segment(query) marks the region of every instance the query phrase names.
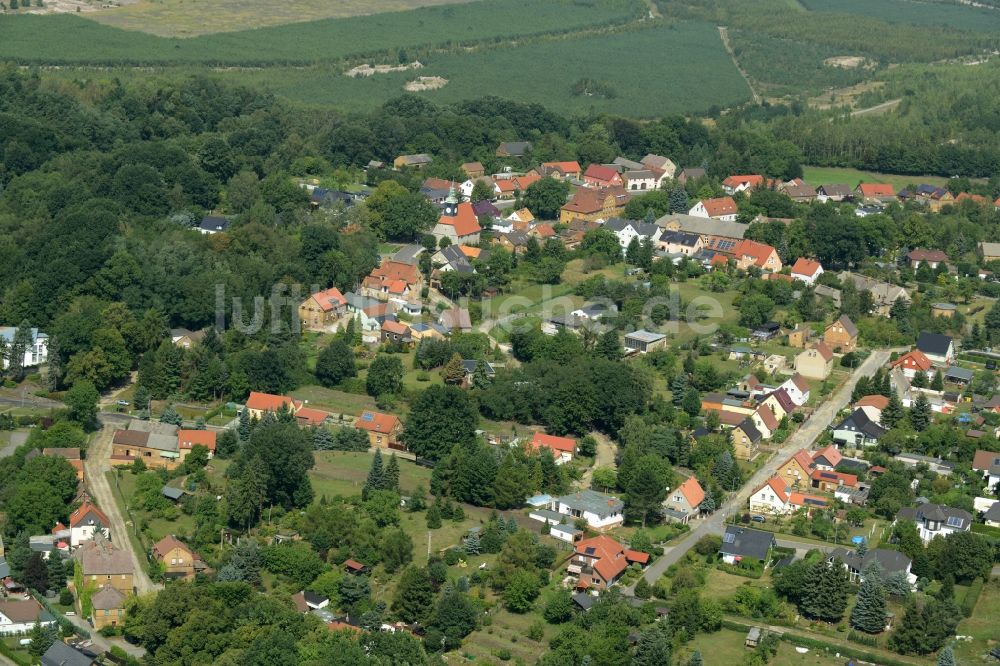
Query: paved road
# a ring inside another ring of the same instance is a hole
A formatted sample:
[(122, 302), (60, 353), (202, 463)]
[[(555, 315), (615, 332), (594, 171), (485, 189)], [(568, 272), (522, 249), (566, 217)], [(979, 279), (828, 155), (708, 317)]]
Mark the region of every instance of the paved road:
[(131, 556), (135, 570), (134, 581), (137, 593), (141, 595), (162, 588), (151, 581), (146, 572), (145, 566), (147, 562), (145, 556), (135, 552), (128, 537), (128, 527), (116, 501), (105, 473), (110, 470), (111, 442), (115, 428), (106, 424), (88, 447), (88, 453), (85, 463), (85, 472), (87, 485), (93, 499), (107, 515), (111, 523), (111, 537), (114, 545), (127, 551)]
[[(690, 532), (675, 545), (665, 550), (665, 554), (647, 568), (644, 577), (650, 585), (656, 582), (669, 566), (679, 561), (701, 537), (710, 534), (722, 534), (726, 517), (743, 509), (752, 491), (773, 475), (781, 464), (796, 451), (802, 448), (809, 449), (834, 419), (839, 411), (849, 404), (854, 387), (861, 376), (870, 377), (888, 360), (891, 350), (875, 351), (857, 368), (840, 390), (816, 410), (812, 415), (754, 475), (748, 482), (715, 513), (706, 518), (696, 520)], [(632, 594), (633, 586), (625, 589), (626, 594)]]
[(90, 640), (94, 645), (98, 649), (110, 652), (112, 646), (118, 646), (128, 654), (137, 658), (145, 655), (145, 649), (139, 646), (133, 645), (120, 638), (107, 638), (103, 636), (90, 625), (87, 621), (76, 615), (64, 617), (74, 625), (87, 631), (90, 633)]

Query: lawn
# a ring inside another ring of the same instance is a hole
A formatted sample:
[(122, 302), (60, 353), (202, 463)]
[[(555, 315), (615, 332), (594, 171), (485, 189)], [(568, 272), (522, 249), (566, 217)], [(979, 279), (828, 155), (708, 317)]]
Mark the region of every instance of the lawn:
[(977, 604), (971, 616), (961, 622), (956, 632), (959, 635), (971, 635), (974, 639), (968, 642), (962, 641), (956, 643), (954, 648), (956, 657), (963, 663), (978, 663), (983, 660), (983, 655), (1000, 643), (1000, 631), (998, 631), (998, 618), (1000, 618), (1000, 578), (993, 577), (986, 585), (981, 593)]
[[(727, 629), (709, 634), (699, 634), (685, 646), (681, 663), (687, 663), (683, 660), (696, 649), (701, 652), (706, 664), (739, 664), (752, 651), (744, 646), (745, 633)], [(846, 660), (815, 650), (810, 650), (805, 654), (798, 654), (790, 643), (782, 641), (779, 645), (777, 654), (769, 663), (775, 666), (842, 666)]]
[(374, 399), (367, 395), (348, 393), (315, 385), (301, 387), (291, 392), (292, 397), (301, 400), (307, 401), (310, 406), (338, 414), (359, 415), (366, 410), (372, 410), (376, 408)]
[[(347, 452), (324, 451), (315, 453), (316, 464), (309, 474), (317, 499), (324, 495), (331, 497), (338, 495), (347, 496), (359, 494), (364, 483), (373, 457), (373, 453), (363, 452)], [(421, 467), (410, 461), (399, 458), (401, 492), (405, 494), (413, 492), (418, 485), (422, 485), (425, 491), (429, 490), (431, 472), (429, 468)], [(389, 461), (384, 454), (385, 462)]]
[(467, 658), (479, 659), (476, 663), (489, 664), (504, 663), (505, 652), (509, 652), (510, 663), (535, 663), (540, 655), (546, 651), (548, 642), (558, 631), (558, 627), (545, 623), (545, 635), (541, 641), (533, 641), (527, 637), (528, 627), (541, 619), (539, 614), (531, 613), (520, 615), (511, 613), (505, 610), (496, 610), (489, 615), (491, 624), (473, 633), (464, 643), (460, 653), (448, 659), (449, 663), (464, 663), (472, 660)]
[(935, 176), (917, 176), (897, 175), (865, 171), (850, 168), (816, 167), (807, 166), (803, 168), (805, 182), (815, 187), (824, 184), (846, 184), (855, 188), (859, 182), (889, 183), (898, 191), (914, 184), (929, 184), (942, 187), (947, 182), (946, 178)]

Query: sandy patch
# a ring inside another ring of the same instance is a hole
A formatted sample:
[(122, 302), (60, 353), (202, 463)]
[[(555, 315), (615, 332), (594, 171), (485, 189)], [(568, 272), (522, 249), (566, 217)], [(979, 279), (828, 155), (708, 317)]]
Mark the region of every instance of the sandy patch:
[(435, 76), (422, 76), (408, 82), (404, 85), (404, 89), (408, 91), (422, 91), (439, 89), (445, 86), (448, 82), (446, 78)]
[(828, 66), (849, 69), (853, 69), (861, 67), (866, 64), (866, 58), (859, 56), (837, 56), (825, 59), (824, 64)]
[(377, 65), (373, 66), (366, 63), (355, 67), (344, 73), (351, 78), (361, 77), (367, 77), (379, 74), (406, 71), (412, 69), (419, 69), (424, 66), (418, 60), (414, 62), (395, 66), (389, 65)]

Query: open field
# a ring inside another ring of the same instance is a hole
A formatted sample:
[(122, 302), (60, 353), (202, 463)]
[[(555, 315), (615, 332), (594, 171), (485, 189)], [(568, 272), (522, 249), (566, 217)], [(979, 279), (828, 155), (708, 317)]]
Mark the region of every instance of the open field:
[[(710, 634), (698, 634), (684, 649), (684, 654), (689, 654), (696, 649), (700, 651), (706, 664), (739, 664), (752, 651), (744, 646), (745, 634), (734, 630), (723, 629)], [(780, 642), (777, 654), (769, 663), (775, 666), (841, 666), (846, 661), (816, 650), (811, 650), (805, 654), (798, 654), (792, 645), (785, 642)]]
[(946, 178), (934, 176), (913, 176), (888, 174), (864, 171), (850, 168), (820, 167), (803, 166), (805, 181), (814, 187), (823, 184), (831, 184), (840, 183), (855, 187), (860, 181), (892, 184), (897, 191), (911, 184), (929, 184), (943, 187), (947, 182)]
[(1000, 30), (1000, 11), (995, 10), (935, 2), (923, 2), (915, 0), (880, 0), (876, 3), (869, 0), (801, 0), (803, 5), (810, 11), (868, 16), (891, 23), (903, 23), (921, 26), (948, 27), (960, 30), (983, 32), (995, 32)]
[[(367, 476), (374, 455), (367, 452), (344, 452), (324, 451), (315, 453), (316, 465), (310, 473), (310, 478), (317, 498), (326, 495), (330, 497), (338, 495), (347, 496), (359, 494)], [(400, 470), (400, 487), (404, 494), (414, 491), (418, 485), (422, 485), (426, 492), (429, 488), (431, 470), (417, 465), (407, 460), (398, 459)], [(387, 462), (389, 456), (385, 454), (383, 459)]]
[(89, 18), (114, 27), (170, 37), (181, 37), (232, 31), (331, 18), (342, 18), (415, 9), (419, 7), (461, 3), (471, 0), (380, 0), (377, 4), (360, 0), (301, 0), (295, 3), (277, 3), (266, 0), (213, 0), (210, 11), (206, 11), (206, 5), (188, 0), (141, 0), (134, 4), (88, 14)]
[(582, 5), (565, 0), (512, 0), (501, 5), (483, 2), (443, 6), (343, 19), (329, 19), (182, 39), (161, 37), (116, 28), (72, 15), (28, 16), (1, 16), (0, 57), (25, 63), (107, 65), (197, 64), (215, 66), (258, 66), (282, 64), (305, 65), (367, 54), (381, 54), (395, 64), (399, 58), (399, 50), (419, 47), (471, 45), (479, 42), (570, 31), (628, 21), (643, 7), (637, 0), (600, 0)]
[(971, 635), (974, 639), (968, 642), (962, 641), (956, 643), (954, 648), (956, 657), (963, 663), (978, 663), (984, 659), (984, 655), (1000, 643), (1000, 632), (998, 632), (998, 618), (1000, 618), (1000, 578), (994, 577), (984, 587), (971, 617), (961, 622), (956, 633), (962, 635)]
[(359, 415), (362, 411), (375, 409), (375, 400), (367, 395), (348, 393), (315, 385), (301, 387), (291, 392), (292, 397), (302, 400), (306, 400), (311, 407), (328, 411), (339, 414), (343, 413), (353, 415)]

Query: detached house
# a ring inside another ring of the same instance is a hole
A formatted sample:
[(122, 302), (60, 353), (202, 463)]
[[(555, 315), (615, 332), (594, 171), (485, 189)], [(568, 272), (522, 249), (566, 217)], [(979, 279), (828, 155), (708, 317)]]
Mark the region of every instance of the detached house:
[(949, 366), (955, 361), (955, 349), (952, 338), (946, 335), (927, 332), (921, 332), (918, 337), (916, 346), (934, 365), (943, 366)]
[(153, 556), (164, 568), (165, 577), (173, 579), (193, 580), (196, 573), (205, 571), (207, 567), (198, 555), (185, 544), (172, 535), (168, 535), (156, 543), (152, 549)]
[(704, 245), (700, 235), (681, 231), (668, 231), (661, 232), (659, 237), (658, 244), (659, 249), (668, 254), (693, 256), (698, 254), (703, 249)]
[(260, 420), (266, 412), (277, 412), (283, 410), (289, 411), (293, 414), (297, 412), (302, 406), (301, 402), (287, 396), (252, 391), (246, 401), (245, 406), (251, 418)]
[(726, 564), (735, 564), (745, 559), (762, 562), (767, 559), (771, 549), (775, 544), (774, 533), (731, 525), (726, 527), (719, 553)]
[(540, 175), (544, 177), (551, 177), (560, 180), (571, 179), (575, 180), (580, 178), (581, 174), (581, 168), (578, 162), (574, 161), (559, 161), (555, 162), (545, 162), (535, 171)]
[(723, 189), (727, 195), (733, 195), (740, 192), (749, 191), (763, 186), (765, 181), (763, 176), (754, 174), (755, 175), (735, 175), (727, 177), (722, 183)]
[(37, 622), (44, 628), (50, 628), (56, 625), (56, 619), (33, 598), (24, 599), (8, 598), (0, 600), (0, 635), (23, 635), (29, 633)]
[(606, 221), (603, 227), (615, 233), (624, 254), (633, 239), (638, 239), (640, 243), (648, 241), (654, 244), (658, 238), (661, 230), (656, 224), (618, 218), (613, 218)]
[(100, 630), (106, 627), (115, 627), (124, 622), (125, 616), (125, 604), (127, 596), (118, 589), (110, 585), (103, 585), (91, 598), (91, 606), (92, 610), (90, 619), (95, 629)]
[(851, 199), (854, 193), (850, 186), (845, 184), (827, 184), (821, 185), (817, 188), (817, 200), (821, 202), (832, 201), (839, 202)]
[(559, 222), (563, 224), (569, 224), (575, 221), (595, 222), (601, 220), (608, 220), (623, 214), (626, 205), (630, 199), (629, 193), (620, 186), (616, 186), (598, 190), (583, 188), (577, 189), (570, 201), (561, 207)]
[(886, 432), (885, 428), (871, 420), (863, 409), (856, 409), (853, 413), (833, 428), (833, 440), (853, 448), (862, 448), (876, 445), (878, 441)]
[(918, 349), (915, 349), (902, 355), (890, 364), (890, 368), (899, 368), (907, 379), (912, 379), (918, 374), (925, 374), (929, 379), (933, 377), (934, 371), (932, 362), (926, 355)]
[(532, 147), (532, 143), (528, 141), (514, 141), (512, 142), (502, 142), (496, 150), (496, 157), (523, 157), (531, 151)]
[(545, 448), (551, 451), (557, 465), (563, 464), (571, 461), (576, 453), (577, 443), (575, 439), (555, 436), (539, 432), (535, 432), (530, 444), (531, 448), (536, 451)]
[(765, 271), (775, 273), (781, 270), (782, 264), (777, 252), (773, 247), (764, 243), (744, 239), (735, 245), (732, 251), (737, 267), (742, 270), (746, 270), (753, 266)]
[(916, 524), (920, 537), (925, 544), (929, 542), (936, 536), (945, 537), (952, 533), (962, 531), (970, 531), (972, 523), (972, 516), (966, 511), (944, 505), (925, 503), (915, 508), (907, 507), (900, 509), (896, 516), (896, 521), (903, 520), (911, 520)]
[(939, 265), (948, 261), (948, 257), (942, 250), (930, 250), (918, 248), (909, 252), (906, 257), (912, 269), (917, 269), (921, 263), (927, 263), (931, 269), (936, 269)]
[(735, 222), (738, 214), (738, 209), (736, 203), (731, 197), (714, 198), (701, 200), (690, 209), (688, 214), (692, 216), (698, 217), (715, 219), (724, 221)]
[(605, 535), (589, 538), (576, 543), (574, 555), (569, 562), (568, 571), (578, 576), (577, 589), (593, 588), (599, 590), (607, 589), (619, 579), (631, 563), (647, 564), (649, 560), (649, 554), (625, 549), (620, 543)]
[(347, 300), (336, 286), (326, 290), (314, 293), (299, 305), (298, 312), (302, 326), (310, 330), (325, 331), (341, 317), (346, 312)]
[(584, 520), (591, 529), (603, 531), (623, 524), (624, 519), (623, 515), (624, 503), (620, 499), (591, 490), (582, 490), (575, 493), (552, 499), (550, 509), (559, 514)]
[(974, 455), (972, 466), (973, 470), (982, 474), (987, 483), (987, 489), (995, 489), (1000, 482), (1000, 452), (981, 450), (977, 450)]
[(587, 187), (600, 189), (612, 187), (622, 187), (624, 184), (621, 175), (617, 169), (595, 163), (589, 165), (583, 175), (583, 180)]
[(874, 203), (892, 201), (896, 199), (896, 194), (891, 184), (879, 183), (859, 183), (855, 190), (856, 197), (865, 202)]
[(74, 549), (87, 541), (93, 540), (98, 533), (108, 540), (110, 536), (110, 520), (99, 508), (87, 500), (82, 503), (70, 516), (69, 522), (70, 530), (70, 544)]
[(80, 562), (83, 578), (86, 583), (92, 583), (96, 587), (110, 585), (126, 595), (131, 595), (134, 590), (133, 578), (134, 574), (134, 567), (132, 558), (129, 553), (116, 547), (102, 536), (97, 535), (93, 540), (86, 542), (75, 552), (74, 557)]
[(832, 371), (834, 355), (824, 342), (817, 342), (809, 349), (803, 351), (796, 356), (794, 367), (796, 372), (808, 378), (815, 379), (826, 379)]
[(816, 279), (824, 272), (821, 264), (817, 261), (802, 257), (798, 257), (791, 270), (791, 278), (799, 280), (809, 285), (814, 284)]
[(858, 330), (850, 318), (845, 314), (825, 328), (823, 339), (824, 343), (832, 349), (845, 353), (853, 352), (857, 348)]
[[(405, 306), (417, 302), (423, 283), (423, 278), (417, 265), (386, 259), (362, 281), (359, 295), (385, 302), (390, 301)], [(346, 297), (348, 301), (348, 310), (360, 310), (355, 306), (351, 306), (350, 297)]]
[(705, 500), (705, 492), (695, 477), (691, 476), (673, 490), (668, 491), (666, 499), (662, 503), (665, 517), (670, 521), (686, 523), (692, 518), (698, 516), (700, 504)]
[(869, 550), (862, 557), (855, 551), (844, 548), (834, 548), (827, 557), (827, 561), (831, 563), (838, 559), (843, 562), (844, 567), (848, 570), (851, 582), (857, 584), (863, 582), (865, 570), (876, 562), (881, 568), (885, 577), (901, 571), (905, 573), (911, 586), (915, 584), (917, 579), (916, 575), (911, 573), (911, 559), (899, 551), (878, 548)]
[(370, 445), (376, 448), (387, 448), (405, 450), (404, 446), (397, 440), (402, 432), (402, 425), (398, 416), (365, 410), (354, 423), (354, 427), (363, 430), (368, 434)]
[(865, 396), (854, 403), (854, 408), (862, 410), (872, 422), (880, 423), (883, 410), (888, 406), (889, 399), (886, 396), (880, 395), (871, 395)]

